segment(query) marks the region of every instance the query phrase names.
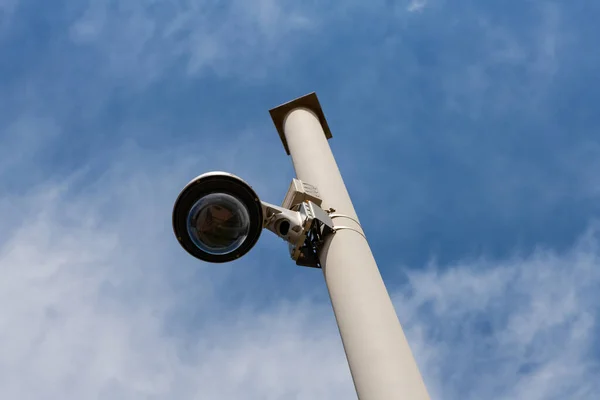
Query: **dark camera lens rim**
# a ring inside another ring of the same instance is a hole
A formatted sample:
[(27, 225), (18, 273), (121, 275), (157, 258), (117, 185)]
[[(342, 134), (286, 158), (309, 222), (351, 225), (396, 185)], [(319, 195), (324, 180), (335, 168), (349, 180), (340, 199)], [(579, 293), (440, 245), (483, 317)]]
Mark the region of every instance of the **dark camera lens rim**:
[[(182, 247), (191, 255), (201, 260), (213, 263), (222, 263), (232, 261), (246, 254), (257, 242), (262, 231), (262, 223), (263, 219), (261, 202), (252, 188), (240, 179), (231, 175), (212, 174), (212, 175), (201, 176), (187, 185), (176, 200), (173, 211), (173, 227), (175, 235)], [(239, 248), (229, 253), (216, 255), (205, 252), (196, 246), (189, 235), (187, 228), (187, 220), (190, 210), (199, 199), (213, 193), (223, 193), (228, 194), (236, 198), (247, 208), (250, 219), (250, 228), (246, 239)]]

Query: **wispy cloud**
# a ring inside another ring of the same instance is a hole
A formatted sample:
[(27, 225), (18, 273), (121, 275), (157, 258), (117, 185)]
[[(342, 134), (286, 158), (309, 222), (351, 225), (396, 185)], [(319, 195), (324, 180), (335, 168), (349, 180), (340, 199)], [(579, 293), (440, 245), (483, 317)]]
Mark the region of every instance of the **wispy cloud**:
[(10, 22), (16, 8), (18, 4), (18, 0), (0, 0), (0, 39), (2, 39), (2, 30), (5, 29)]
[[(252, 253), (230, 266), (202, 265), (180, 249), (171, 232), (170, 215), (174, 196), (194, 175), (212, 169), (231, 170), (249, 181), (266, 201), (279, 201), (293, 173), (265, 111), (271, 106), (316, 88), (335, 133), (332, 145), (365, 225), (409, 340), (434, 399), (594, 399), (598, 388), (598, 298), (600, 245), (597, 226), (582, 234), (580, 227), (594, 218), (600, 189), (594, 78), (598, 62), (584, 45), (596, 37), (592, 18), (581, 30), (565, 6), (516, 2), (495, 9), (492, 3), (409, 1), (393, 5), (385, 1), (312, 4), (295, 2), (133, 1), (60, 2), (47, 5), (0, 0), (0, 257), (0, 398), (18, 399), (147, 398), (287, 398), (310, 399), (353, 398), (354, 391), (320, 272), (293, 267), (282, 242), (266, 233)], [(407, 283), (394, 280), (400, 269), (397, 259), (409, 253), (434, 258), (438, 242), (451, 256), (420, 271), (420, 262), (409, 263)], [(574, 234), (583, 235), (573, 247), (568, 240)], [(503, 249), (486, 259), (494, 245)], [(530, 251), (535, 242), (550, 245)]]
[(589, 399), (600, 390), (600, 385), (595, 378), (600, 370), (597, 354), (598, 342), (595, 334), (599, 325), (600, 308), (596, 289), (600, 283), (600, 244), (598, 227), (594, 224), (573, 248), (562, 254), (541, 248), (528, 258), (517, 257), (501, 262), (493, 262), (484, 260), (472, 261), (441, 268), (433, 266), (426, 270), (410, 273), (406, 292), (398, 295), (397, 302), (400, 315), (410, 328), (408, 335), (418, 347), (416, 352), (426, 371), (425, 376), (439, 398), (488, 399), (556, 399), (560, 398)]
[(153, 81), (164, 73), (172, 73), (183, 65), (186, 72), (193, 76), (207, 73), (213, 76), (243, 75), (248, 78), (265, 76), (268, 65), (279, 65), (296, 41), (297, 35), (309, 35), (317, 21), (294, 3), (263, 0), (249, 3), (237, 1), (225, 4), (208, 1), (185, 1), (176, 2), (156, 2), (149, 6), (145, 3), (136, 1), (114, 7), (110, 1), (99, 1), (89, 2), (84, 13), (71, 24), (71, 39), (76, 43), (95, 52), (103, 66), (111, 75)]
[[(0, 214), (18, 213), (27, 217), (8, 231), (0, 251), (3, 279), (0, 285), (0, 389), (3, 397), (20, 399), (109, 397), (114, 399), (191, 397), (214, 398), (293, 398), (306, 399), (353, 398), (353, 388), (328, 302), (277, 300), (267, 307), (254, 305), (250, 297), (246, 307), (223, 310), (219, 293), (227, 287), (228, 278), (212, 266), (199, 265), (179, 250), (168, 225), (169, 206), (178, 187), (173, 178), (189, 167), (160, 163), (151, 171), (136, 166), (136, 152), (128, 149), (127, 157), (99, 180), (87, 182), (85, 190), (74, 196), (69, 181), (3, 204)], [(491, 262), (484, 259), (410, 272), (407, 285), (393, 289), (396, 306), (433, 397), (447, 399), (558, 398), (589, 399), (599, 388), (594, 378), (600, 366), (594, 356), (599, 313), (596, 289), (600, 283), (600, 246), (597, 229), (591, 228), (571, 250), (562, 254), (543, 248), (530, 257)], [(199, 322), (189, 325), (177, 316), (191, 306)], [(258, 260), (249, 254), (245, 269)], [(193, 276), (193, 287), (183, 284)]]
[(408, 5), (407, 7), (407, 11), (412, 12), (417, 12), (423, 10), (427, 4), (427, 0), (411, 0)]
[[(5, 398), (35, 399), (51, 397), (84, 398), (96, 396), (119, 399), (142, 397), (159, 398), (185, 397), (220, 398), (329, 398), (341, 393), (351, 397), (352, 387), (330, 312), (322, 304), (278, 302), (269, 308), (230, 309), (223, 314), (214, 293), (220, 285), (218, 271), (191, 260), (179, 250), (168, 225), (171, 194), (177, 192), (173, 172), (182, 166), (162, 164), (158, 171), (136, 170), (130, 148), (126, 163), (115, 167), (99, 180), (85, 186), (85, 190), (74, 197), (69, 182), (41, 190), (26, 197), (3, 196), (1, 215), (24, 214), (20, 224), (4, 226), (7, 234), (0, 250), (0, 264), (4, 277), (0, 286), (0, 353), (0, 394)], [(177, 327), (188, 324), (176, 316), (189, 306), (203, 321), (181, 332)], [(193, 277), (193, 286), (185, 284)]]

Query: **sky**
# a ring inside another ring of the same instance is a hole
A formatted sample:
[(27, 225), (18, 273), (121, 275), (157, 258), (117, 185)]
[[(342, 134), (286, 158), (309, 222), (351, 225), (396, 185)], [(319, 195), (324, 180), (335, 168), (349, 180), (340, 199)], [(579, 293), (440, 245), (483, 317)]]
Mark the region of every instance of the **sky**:
[(330, 143), (432, 399), (596, 399), (600, 389), (600, 171), (600, 105), (598, 3), (586, 1), (475, 1), (471, 0), (327, 1), (93, 0), (0, 0), (0, 271), (0, 399), (348, 399), (356, 397), (321, 271), (297, 266), (288, 258), (287, 245), (267, 231), (248, 255), (230, 264), (212, 265), (195, 260), (179, 247), (171, 228), (171, 210), (178, 193), (191, 178), (213, 169), (232, 172), (249, 182), (265, 202), (280, 204), (294, 173), (267, 110), (315, 90), (333, 133)]

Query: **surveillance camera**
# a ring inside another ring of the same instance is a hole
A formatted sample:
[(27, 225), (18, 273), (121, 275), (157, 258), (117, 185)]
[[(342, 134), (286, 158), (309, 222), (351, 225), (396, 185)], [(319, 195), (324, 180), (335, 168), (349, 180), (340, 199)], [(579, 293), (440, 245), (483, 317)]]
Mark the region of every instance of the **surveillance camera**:
[(189, 253), (195, 257), (207, 262), (220, 263), (234, 260), (246, 254), (255, 244), (260, 236), (263, 226), (263, 208), (258, 197), (252, 188), (240, 178), (232, 174), (224, 172), (209, 172), (199, 176), (186, 185), (176, 200), (173, 211), (173, 226), (174, 232), (181, 246)]
[(239, 177), (225, 172), (211, 172), (199, 176), (186, 185), (175, 202), (173, 213), (173, 227), (175, 235), (183, 248), (193, 256), (207, 262), (220, 263), (231, 261), (243, 256), (256, 244), (264, 227), (289, 243), (291, 257), (299, 265), (319, 267), (317, 253), (324, 236), (333, 232), (333, 222), (327, 213), (320, 208), (320, 200), (316, 188), (295, 179), (283, 203), (291, 208), (280, 207), (261, 201), (251, 187)]

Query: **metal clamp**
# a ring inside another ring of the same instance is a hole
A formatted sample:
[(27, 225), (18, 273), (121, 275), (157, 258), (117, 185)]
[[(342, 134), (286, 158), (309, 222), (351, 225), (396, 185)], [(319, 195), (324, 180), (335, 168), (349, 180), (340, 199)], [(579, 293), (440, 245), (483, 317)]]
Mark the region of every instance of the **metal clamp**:
[(366, 237), (364, 233), (363, 232), (351, 227), (345, 226), (335, 226), (332, 231), (334, 233), (335, 233), (340, 230), (345, 230), (345, 229), (354, 231), (358, 233), (366, 239)]
[(358, 233), (366, 239), (366, 237), (362, 229), (362, 227), (360, 223), (354, 218), (347, 215), (338, 213), (332, 213), (329, 213), (329, 216), (332, 220), (336, 218), (345, 218), (350, 220), (354, 222), (360, 229), (361, 230), (348, 226), (334, 225), (333, 229), (332, 230), (334, 233), (339, 230), (350, 230), (354, 231)]
[(349, 219), (356, 223), (359, 227), (360, 226), (362, 225), (354, 218), (347, 215), (333, 212), (331, 213), (329, 213), (330, 218), (344, 218)]

